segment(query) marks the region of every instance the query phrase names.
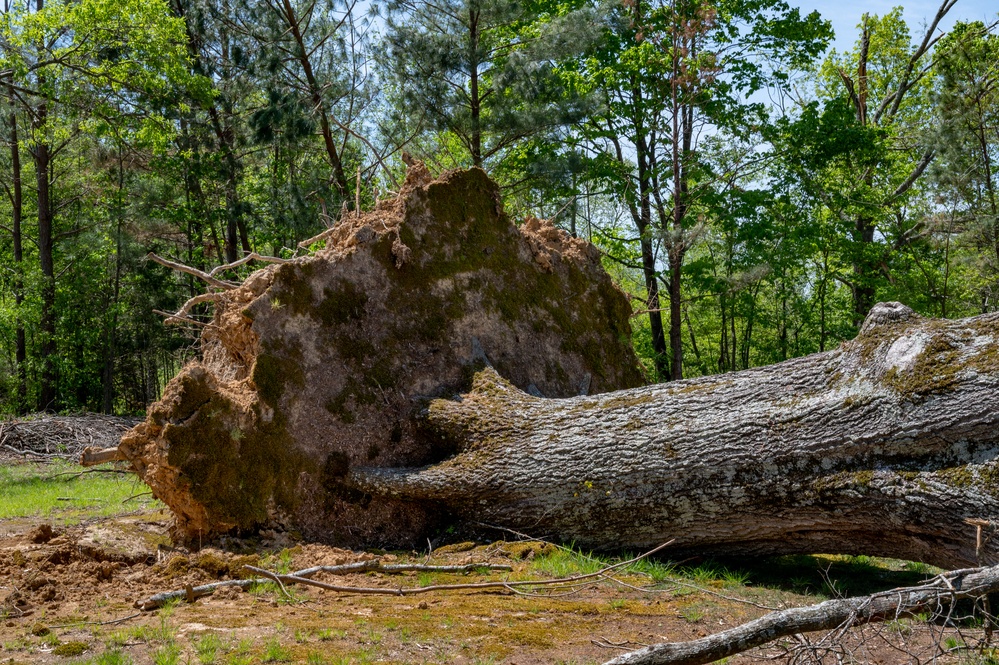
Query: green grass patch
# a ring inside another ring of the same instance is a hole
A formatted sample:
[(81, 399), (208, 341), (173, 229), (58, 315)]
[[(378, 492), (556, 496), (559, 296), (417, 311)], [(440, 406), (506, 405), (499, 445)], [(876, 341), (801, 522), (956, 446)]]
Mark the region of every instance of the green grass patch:
[(38, 517), (53, 518), (65, 523), (74, 523), (85, 518), (118, 516), (142, 509), (163, 509), (164, 505), (149, 496), (136, 497), (126, 502), (129, 498), (147, 491), (147, 487), (131, 474), (107, 473), (114, 469), (110, 464), (92, 468), (103, 472), (80, 473), (86, 470), (65, 460), (47, 464), (34, 463), (0, 466), (0, 519)]
[(530, 568), (532, 572), (540, 576), (550, 578), (561, 578), (594, 573), (610, 565), (608, 559), (599, 559), (592, 555), (588, 555), (571, 548), (557, 548), (549, 554), (538, 557), (532, 561)]

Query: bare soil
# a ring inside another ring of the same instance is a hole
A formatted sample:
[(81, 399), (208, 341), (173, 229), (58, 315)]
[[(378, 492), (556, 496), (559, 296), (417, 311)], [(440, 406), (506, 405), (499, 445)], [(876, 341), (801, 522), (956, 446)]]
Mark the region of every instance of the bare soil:
[[(805, 558), (748, 564), (734, 573), (704, 565), (658, 584), (647, 573), (634, 569), (616, 576), (618, 582), (588, 582), (567, 595), (550, 596), (539, 586), (518, 594), (505, 589), (438, 592), (406, 597), (346, 594), (294, 586), (288, 599), (273, 585), (245, 592), (229, 587), (208, 597), (142, 613), (133, 604), (153, 594), (252, 574), (241, 568), (246, 563), (284, 572), (319, 565), (335, 565), (380, 556), (387, 561), (443, 564), (492, 563), (513, 565), (514, 572), (460, 575), (368, 573), (318, 579), (341, 585), (396, 588), (505, 579), (536, 579), (582, 572), (587, 564), (584, 557), (560, 555), (553, 546), (538, 542), (464, 543), (425, 552), (355, 552), (322, 545), (298, 543), (286, 534), (268, 532), (253, 540), (230, 539), (206, 545), (196, 552), (170, 545), (168, 514), (146, 511), (107, 520), (93, 520), (70, 526), (33, 519), (0, 520), (0, 663), (230, 663), (287, 662), (316, 663), (601, 663), (628, 649), (656, 642), (696, 639), (762, 615), (767, 609), (818, 602), (815, 592), (824, 582), (848, 594), (912, 583), (921, 575), (884, 565)], [(809, 649), (807, 644), (829, 637), (817, 635), (779, 644), (731, 659), (735, 664), (761, 658), (788, 663), (809, 653), (829, 662), (912, 663), (940, 657), (939, 645), (954, 647), (981, 637), (980, 630), (908, 620), (851, 632), (830, 649)]]

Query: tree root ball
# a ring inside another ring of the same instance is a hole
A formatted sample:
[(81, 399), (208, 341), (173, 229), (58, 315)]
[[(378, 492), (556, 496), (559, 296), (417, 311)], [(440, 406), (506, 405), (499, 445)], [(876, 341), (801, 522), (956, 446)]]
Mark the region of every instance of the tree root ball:
[(530, 219), (518, 228), (503, 212), (497, 187), (481, 170), (451, 172), (434, 181), (422, 164), (415, 164), (397, 198), (379, 203), (373, 212), (349, 215), (316, 241), (326, 246), (307, 257), (254, 272), (240, 287), (224, 293), (202, 338), (202, 355), (169, 383), (161, 400), (150, 407), (147, 419), (125, 435), (119, 449), (175, 516), (175, 538), (194, 543), (217, 534), (278, 524), (311, 540), (356, 546), (406, 546), (419, 543), (448, 517), (432, 503), (414, 503), (367, 495), (340, 481), (355, 467), (411, 467), (436, 463), (454, 454), (452, 445), (420, 423), (430, 401), (468, 390), (474, 372), (488, 363), (519, 389), (558, 398), (641, 386), (644, 377), (630, 344), (630, 304), (603, 270), (597, 249), (541, 220)]

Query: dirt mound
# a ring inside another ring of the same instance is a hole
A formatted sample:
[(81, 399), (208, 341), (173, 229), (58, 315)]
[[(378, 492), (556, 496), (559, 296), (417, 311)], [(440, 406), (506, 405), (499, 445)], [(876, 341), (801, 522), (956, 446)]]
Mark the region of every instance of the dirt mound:
[(326, 245), (314, 255), (256, 272), (241, 287), (225, 293), (203, 338), (203, 358), (185, 368), (168, 386), (161, 401), (151, 406), (147, 420), (125, 436), (120, 449), (176, 517), (175, 536), (182, 541), (203, 541), (215, 534), (275, 524), (317, 542), (378, 546), (417, 544), (447, 517), (436, 511), (344, 490), (338, 481), (351, 467), (409, 467), (438, 462), (456, 452), (422, 429), (419, 414), (433, 398), (454, 395), (467, 387), (474, 369), (487, 362), (520, 388), (553, 398), (637, 386), (644, 381), (630, 344), (629, 303), (601, 267), (598, 249), (534, 218), (518, 229), (502, 211), (498, 189), (480, 170), (452, 172), (435, 181), (421, 164), (410, 170), (399, 197), (379, 204), (374, 212), (350, 216), (319, 239)]

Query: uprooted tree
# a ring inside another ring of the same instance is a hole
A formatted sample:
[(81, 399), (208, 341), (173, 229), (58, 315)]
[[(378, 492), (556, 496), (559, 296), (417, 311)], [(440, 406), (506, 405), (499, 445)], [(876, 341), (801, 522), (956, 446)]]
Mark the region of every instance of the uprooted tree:
[(400, 194), (371, 213), (350, 217), (325, 235), (326, 248), (312, 256), (258, 271), (236, 289), (220, 284), (213, 323), (203, 333), (203, 359), (185, 368), (113, 455), (126, 459), (176, 515), (176, 537), (189, 540), (278, 520), (315, 540), (374, 545), (415, 543), (448, 522), (474, 521), (605, 549), (641, 549), (674, 538), (671, 554), (761, 555), (816, 552), (886, 555), (951, 567), (996, 561), (992, 527), (999, 519), (999, 314), (954, 321), (924, 319), (896, 302), (875, 306), (857, 338), (834, 350), (758, 369), (642, 388), (637, 359), (629, 348), (628, 303), (601, 269), (597, 250), (535, 219), (516, 229), (501, 211), (496, 187), (479, 171), (455, 172), (435, 182), (417, 166)]

